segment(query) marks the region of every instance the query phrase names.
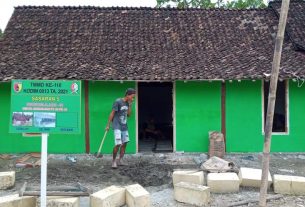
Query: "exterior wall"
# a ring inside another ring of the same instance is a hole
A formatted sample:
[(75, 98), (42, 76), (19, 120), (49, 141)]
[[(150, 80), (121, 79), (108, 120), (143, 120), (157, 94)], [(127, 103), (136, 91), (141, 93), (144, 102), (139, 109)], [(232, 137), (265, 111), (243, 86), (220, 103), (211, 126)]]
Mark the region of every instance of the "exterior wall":
[[(115, 100), (120, 97), (124, 97), (124, 94), (127, 88), (131, 87), (135, 88), (135, 82), (128, 82), (124, 81), (123, 83), (118, 82), (100, 81), (89, 81), (89, 114), (90, 152), (93, 153), (97, 152), (102, 139), (109, 115), (112, 109), (112, 105)], [(132, 114), (128, 119), (129, 135), (130, 141), (126, 149), (126, 153), (136, 153), (136, 118), (135, 107), (136, 103), (134, 101), (133, 105)], [(113, 130), (109, 130), (102, 149), (102, 153), (106, 153), (107, 154), (111, 153), (114, 146), (114, 139)]]
[[(231, 83), (227, 83), (226, 86), (227, 91), (226, 92), (227, 99), (226, 100), (226, 124), (227, 128), (226, 145), (227, 152), (262, 152), (264, 136), (262, 126), (262, 109), (263, 111), (262, 101), (263, 97), (262, 92), (262, 82), (258, 81), (254, 82), (250, 81), (242, 81), (240, 82), (234, 81)], [(271, 150), (273, 152), (305, 152), (305, 136), (303, 130), (305, 126), (305, 86), (298, 87), (296, 82), (289, 81), (289, 110), (288, 114), (289, 122), (289, 134), (276, 134), (272, 135)]]
[[(175, 90), (176, 94), (176, 138), (176, 151), (195, 152), (207, 152), (209, 143), (208, 136), (208, 132), (212, 130), (221, 131), (221, 82), (189, 81), (185, 83), (182, 81), (177, 81)], [(231, 83), (226, 81), (226, 148), (227, 152), (262, 152), (264, 136), (262, 132), (262, 112), (263, 108), (262, 103), (262, 81), (243, 81), (239, 82), (235, 81)], [(126, 88), (131, 87), (135, 87), (135, 82), (89, 81), (89, 114), (90, 148), (91, 153), (97, 152), (108, 118), (114, 100), (119, 97), (123, 97)], [(305, 128), (305, 83), (302, 87), (298, 87), (298, 82), (289, 81), (289, 134), (277, 134), (272, 137), (271, 151), (276, 152), (305, 152), (305, 137), (303, 129)], [(40, 152), (40, 137), (24, 137), (20, 134), (12, 134), (8, 133), (10, 120), (9, 116), (10, 110), (10, 83), (0, 83), (0, 153), (15, 153)], [(50, 134), (48, 142), (48, 153), (85, 153), (85, 137), (84, 90), (82, 90), (82, 133), (79, 135), (56, 135)], [(132, 115), (128, 120), (130, 139), (131, 140), (127, 148), (127, 153), (136, 153), (136, 113), (135, 109), (136, 103), (134, 103)], [(102, 151), (102, 153), (111, 153), (114, 145), (112, 129), (110, 130), (106, 138)]]
[(263, 148), (262, 123), (262, 96), (261, 81), (240, 81), (242, 82), (233, 81), (232, 83), (226, 82), (226, 152), (261, 152)]
[(305, 127), (305, 85), (298, 87), (298, 82), (289, 81), (289, 135), (274, 135), (272, 139), (271, 147), (272, 151), (281, 152), (305, 152), (305, 135), (304, 131)]
[[(10, 89), (11, 83), (0, 83), (0, 146), (0, 153), (16, 153), (37, 152), (41, 152), (41, 137), (24, 137), (20, 134), (9, 134), (10, 112)], [(85, 153), (85, 142), (84, 111), (84, 92), (82, 95), (82, 101), (81, 105), (82, 109), (82, 121), (81, 125), (82, 129), (82, 133), (78, 135), (49, 134), (48, 143), (48, 153)]]
[(176, 84), (176, 151), (195, 152), (208, 152), (209, 140), (208, 131), (221, 130), (221, 82), (208, 82), (190, 81), (185, 83), (179, 80)]

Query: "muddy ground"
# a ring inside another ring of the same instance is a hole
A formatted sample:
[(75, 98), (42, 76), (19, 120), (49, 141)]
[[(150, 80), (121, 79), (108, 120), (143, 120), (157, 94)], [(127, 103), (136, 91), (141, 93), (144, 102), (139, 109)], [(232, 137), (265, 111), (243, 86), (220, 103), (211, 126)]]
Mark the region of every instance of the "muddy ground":
[[(96, 158), (92, 155), (49, 155), (48, 160), (48, 186), (75, 186), (77, 182), (91, 189), (95, 192), (111, 185), (121, 185), (121, 186), (138, 183), (147, 189), (151, 194), (152, 206), (156, 207), (175, 206), (182, 207), (191, 206), (185, 204), (176, 202), (173, 197), (172, 175), (173, 169), (199, 169), (200, 163), (204, 162), (208, 157), (204, 154), (193, 154), (175, 153), (161, 154), (147, 154), (127, 155), (126, 160), (129, 166), (122, 166), (117, 169), (111, 169), (111, 156), (107, 155), (102, 158)], [(24, 182), (27, 181), (29, 187), (34, 187), (39, 188), (40, 184), (40, 168), (16, 168), (16, 159), (23, 155), (13, 155), (12, 159), (0, 159), (0, 172), (12, 170), (16, 171), (16, 181), (15, 185), (12, 189), (0, 191), (0, 196), (12, 194), (18, 192)], [(271, 174), (276, 174), (305, 176), (305, 154), (285, 154), (277, 153), (271, 155), (270, 168)], [(239, 193), (229, 194), (215, 194), (211, 193), (211, 201), (209, 206), (226, 206), (230, 203), (245, 200), (259, 198), (259, 189), (241, 188)], [(232, 161), (239, 167), (244, 167), (261, 168), (261, 154), (229, 154), (224, 158), (228, 161)], [(305, 207), (305, 196), (285, 196), (282, 198), (268, 202), (268, 206)], [(81, 197), (81, 207), (89, 207), (89, 201), (88, 197)], [(256, 203), (243, 206), (258, 206)], [(269, 196), (275, 195), (270, 189)], [(74, 158), (77, 162), (71, 162)]]

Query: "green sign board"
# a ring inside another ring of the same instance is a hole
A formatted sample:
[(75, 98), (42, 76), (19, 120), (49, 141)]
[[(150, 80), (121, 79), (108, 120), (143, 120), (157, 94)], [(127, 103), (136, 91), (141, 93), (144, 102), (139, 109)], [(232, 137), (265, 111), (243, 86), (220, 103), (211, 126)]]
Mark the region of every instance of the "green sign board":
[(81, 81), (34, 80), (13, 80), (11, 87), (11, 106), (10, 129), (10, 133), (58, 133), (75, 134), (81, 132), (81, 111), (80, 113), (81, 106)]

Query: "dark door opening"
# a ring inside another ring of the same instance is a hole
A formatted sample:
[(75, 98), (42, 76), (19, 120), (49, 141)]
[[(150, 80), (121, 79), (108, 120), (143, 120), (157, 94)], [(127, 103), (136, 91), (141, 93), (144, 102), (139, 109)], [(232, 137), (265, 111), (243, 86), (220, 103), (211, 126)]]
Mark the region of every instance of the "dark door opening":
[(139, 82), (138, 85), (138, 132), (139, 144), (138, 146), (139, 152), (173, 152), (173, 98), (172, 94), (173, 88), (173, 83), (169, 82), (156, 83), (154, 82), (147, 83), (145, 82)]

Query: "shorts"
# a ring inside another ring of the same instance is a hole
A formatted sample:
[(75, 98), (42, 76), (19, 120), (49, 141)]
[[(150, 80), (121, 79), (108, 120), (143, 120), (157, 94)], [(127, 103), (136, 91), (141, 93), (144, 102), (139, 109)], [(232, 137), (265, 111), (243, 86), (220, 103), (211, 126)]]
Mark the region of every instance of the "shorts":
[(129, 136), (128, 131), (122, 131), (118, 129), (115, 129), (114, 132), (115, 141), (115, 145), (120, 145), (126, 143), (130, 142), (129, 141)]

